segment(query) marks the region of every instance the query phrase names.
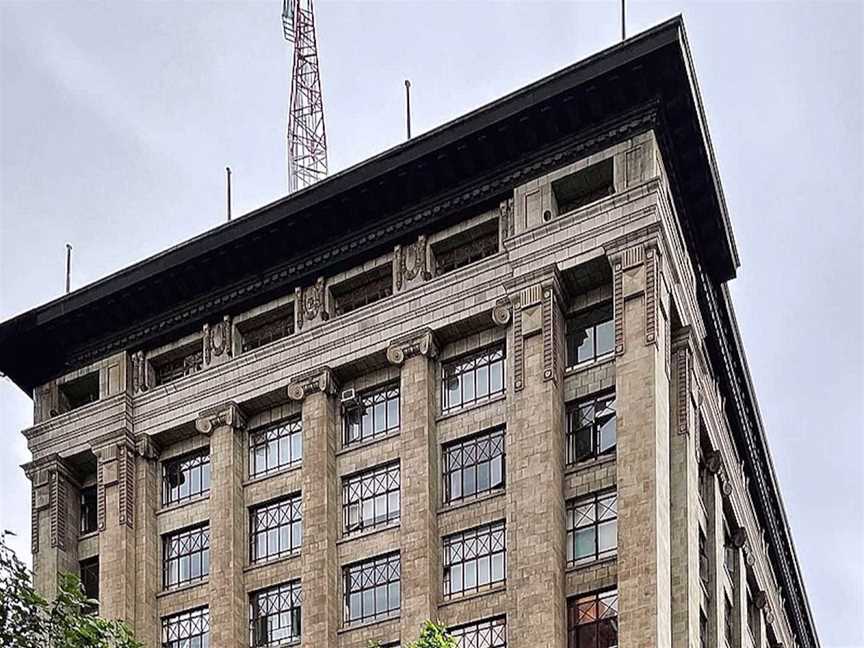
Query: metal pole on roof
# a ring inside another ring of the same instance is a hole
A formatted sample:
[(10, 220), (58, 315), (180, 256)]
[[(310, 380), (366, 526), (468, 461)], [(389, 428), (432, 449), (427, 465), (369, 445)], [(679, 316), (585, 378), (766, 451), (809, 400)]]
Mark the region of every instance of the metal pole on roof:
[(404, 84), (405, 82), (406, 98), (406, 121), (407, 139), (411, 139), (411, 119), (410, 96), (410, 80), (405, 79)]
[(71, 281), (70, 282), (71, 274), (71, 260), (72, 244), (66, 243), (66, 261), (65, 284), (65, 293), (69, 295), (70, 291)]
[(626, 0), (621, 0), (621, 35), (622, 41), (626, 39)]
[(232, 210), (231, 205), (232, 201), (231, 196), (231, 171), (230, 167), (226, 166), (227, 192), (227, 220), (231, 222), (232, 216)]

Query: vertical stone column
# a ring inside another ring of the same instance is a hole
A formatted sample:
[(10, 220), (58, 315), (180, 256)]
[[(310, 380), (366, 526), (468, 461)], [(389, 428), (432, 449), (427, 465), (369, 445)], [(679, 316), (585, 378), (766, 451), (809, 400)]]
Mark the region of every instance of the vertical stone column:
[(196, 427), (199, 432), (210, 436), (211, 487), (209, 504), (210, 514), (210, 572), (209, 576), (210, 612), (210, 643), (214, 646), (242, 646), (248, 644), (247, 604), (243, 569), (246, 563), (247, 545), (245, 540), (247, 517), (243, 496), (242, 484), (244, 473), (244, 442), (245, 416), (236, 403), (229, 403), (201, 412), (196, 420)]
[[(562, 380), (563, 319), (561, 313), (562, 296), (557, 270), (551, 268), (528, 279), (529, 283), (511, 288), (513, 326), (507, 340), (511, 369), (508, 379), (506, 445), (507, 551), (507, 580), (512, 613), (508, 618), (508, 646), (515, 648), (563, 648), (566, 644), (564, 573), (565, 557), (565, 516), (563, 496), (564, 426)], [(509, 319), (506, 302), (499, 304), (493, 312), (494, 322), (503, 326)]]
[(93, 451), (97, 458), (97, 479), (100, 586), (100, 616), (111, 619), (121, 619), (132, 625), (135, 621), (136, 585), (136, 564), (137, 556), (135, 531), (136, 493), (136, 448), (130, 432), (124, 429), (111, 437), (101, 439), (94, 446)]
[(32, 485), (31, 506), (31, 546), (34, 575), (34, 585), (37, 592), (48, 599), (56, 598), (58, 575), (62, 573), (78, 573), (79, 568), (77, 547), (79, 486), (71, 470), (58, 455), (53, 454), (25, 464), (23, 468)]
[(693, 390), (693, 347), (689, 327), (677, 332), (672, 343), (671, 384), (670, 466), (671, 498), (670, 502), (672, 593), (672, 648), (691, 648), (699, 645), (699, 615), (701, 596), (701, 586), (699, 572), (699, 469), (698, 460), (699, 430)]
[(302, 487), (303, 517), (303, 543), (301, 551), (302, 570), (301, 583), (303, 596), (302, 611), (303, 625), (301, 643), (303, 648), (338, 645), (336, 633), (339, 622), (339, 581), (340, 577), (336, 545), (341, 517), (335, 461), (336, 441), (339, 419), (338, 405), (334, 398), (337, 388), (332, 371), (324, 367), (293, 378), (288, 386), (288, 395), (292, 400), (302, 401), (303, 449)]
[(612, 256), (616, 363), (618, 535), (619, 645), (658, 648), (671, 646), (670, 498), (669, 379), (667, 371), (668, 295), (662, 276), (660, 250), (654, 241), (630, 247)]
[(156, 596), (161, 589), (161, 541), (156, 520), (156, 513), (160, 505), (160, 481), (158, 471), (158, 448), (148, 435), (137, 440), (137, 481), (136, 522), (137, 529), (136, 611), (134, 628), (137, 640), (146, 646), (155, 646), (160, 643), (159, 622), (157, 611)]
[(392, 341), (386, 354), (390, 362), (401, 367), (401, 421), (400, 430), (401, 452), (401, 530), (400, 534), (401, 596), (401, 637), (406, 638), (415, 637), (426, 619), (436, 619), (442, 576), (440, 562), (440, 540), (437, 521), (437, 512), (440, 504), (438, 451), (435, 423), (436, 401), (434, 360), (439, 352), (431, 329), (423, 329)]

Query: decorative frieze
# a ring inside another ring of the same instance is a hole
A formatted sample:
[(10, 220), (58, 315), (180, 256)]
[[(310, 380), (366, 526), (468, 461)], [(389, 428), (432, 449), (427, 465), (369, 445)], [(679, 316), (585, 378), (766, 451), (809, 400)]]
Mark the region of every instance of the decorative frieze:
[(329, 320), (329, 315), (327, 292), (324, 277), (319, 277), (314, 284), (303, 289), (295, 288), (295, 298), (296, 330), (301, 331), (305, 326), (309, 326)]
[(423, 355), (432, 358), (438, 355), (438, 346), (432, 329), (425, 328), (418, 331), (413, 332), (392, 341), (388, 347), (386, 355), (389, 362), (395, 365), (401, 365), (408, 358), (417, 355)]
[(502, 201), (499, 205), (499, 224), (502, 242), (513, 235), (514, 213), (514, 198), (509, 198)]
[(200, 433), (209, 436), (217, 427), (228, 426), (237, 429), (241, 429), (245, 427), (246, 423), (246, 418), (244, 412), (235, 402), (231, 401), (200, 412), (195, 422), (196, 430)]
[(307, 396), (314, 393), (321, 392), (330, 395), (335, 395), (338, 389), (336, 379), (332, 370), (328, 367), (320, 367), (294, 377), (290, 380), (287, 391), (289, 398), (298, 401), (302, 401)]
[(513, 311), (513, 369), (514, 391), (521, 391), (524, 387), (524, 345), (522, 319), (521, 296), (517, 295), (512, 299)]
[(232, 333), (232, 322), (229, 316), (225, 315), (220, 323), (213, 325), (205, 324), (203, 328), (204, 358), (204, 362), (205, 366), (215, 365), (229, 359), (233, 356)]

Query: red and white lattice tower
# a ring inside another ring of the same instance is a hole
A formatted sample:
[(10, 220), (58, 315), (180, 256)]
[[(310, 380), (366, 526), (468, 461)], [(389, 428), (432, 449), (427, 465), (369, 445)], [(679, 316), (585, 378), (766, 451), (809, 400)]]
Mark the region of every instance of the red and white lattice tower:
[(293, 64), (288, 118), (287, 147), (289, 192), (293, 192), (315, 183), (327, 176), (327, 147), (323, 105), (312, 0), (283, 0), (283, 26), (285, 39), (293, 45)]

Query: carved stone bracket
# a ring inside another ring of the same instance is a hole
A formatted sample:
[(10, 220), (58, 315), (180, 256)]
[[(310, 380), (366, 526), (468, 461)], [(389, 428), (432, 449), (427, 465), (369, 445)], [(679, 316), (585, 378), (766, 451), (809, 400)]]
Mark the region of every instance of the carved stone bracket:
[(319, 392), (329, 395), (335, 395), (337, 391), (337, 382), (333, 371), (328, 367), (320, 367), (294, 377), (290, 380), (287, 391), (289, 398), (296, 401), (300, 401), (304, 400), (306, 396)]
[(426, 235), (420, 235), (416, 241), (405, 246), (397, 245), (394, 249), (394, 270), (395, 288), (397, 292), (411, 287), (418, 282), (425, 282), (433, 277), (429, 265), (429, 256), (427, 252), (427, 239)]
[(508, 325), (512, 318), (512, 304), (510, 298), (504, 297), (497, 300), (495, 305), (492, 310), (492, 319), (494, 324), (498, 326), (504, 327)]
[(438, 346), (435, 339), (434, 332), (430, 329), (426, 328), (411, 333), (391, 341), (386, 353), (388, 361), (395, 365), (400, 365), (408, 358), (417, 355), (423, 355), (434, 359), (438, 354)]
[(674, 355), (675, 359), (676, 383), (676, 426), (679, 434), (688, 434), (690, 430), (693, 407), (693, 357), (689, 334), (689, 328), (687, 328), (675, 343)]
[(324, 277), (319, 277), (315, 284), (304, 289), (296, 288), (295, 295), (296, 327), (298, 331), (302, 330), (305, 324), (312, 324), (328, 320), (329, 318), (325, 281)]
[(158, 444), (148, 435), (143, 435), (136, 440), (136, 449), (138, 456), (148, 460), (154, 460), (158, 459), (160, 451)]
[(246, 418), (241, 408), (234, 401), (230, 401), (218, 406), (200, 412), (195, 422), (196, 430), (200, 433), (209, 436), (218, 427), (227, 426), (236, 429), (243, 429), (246, 424)]

